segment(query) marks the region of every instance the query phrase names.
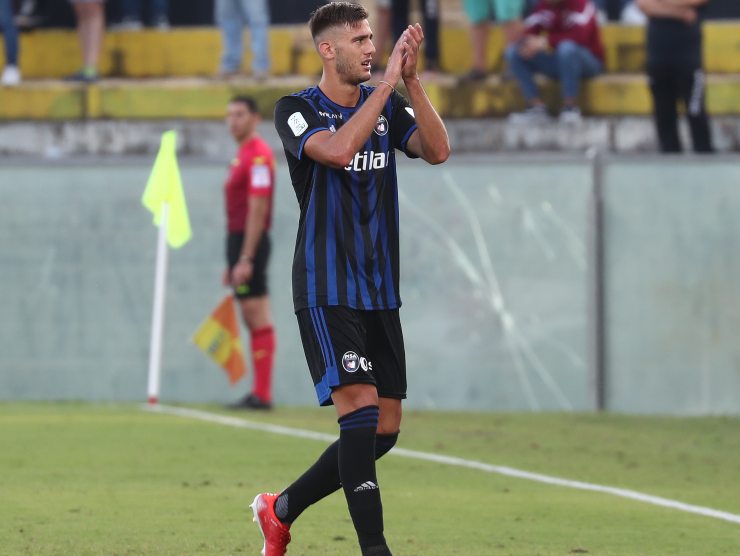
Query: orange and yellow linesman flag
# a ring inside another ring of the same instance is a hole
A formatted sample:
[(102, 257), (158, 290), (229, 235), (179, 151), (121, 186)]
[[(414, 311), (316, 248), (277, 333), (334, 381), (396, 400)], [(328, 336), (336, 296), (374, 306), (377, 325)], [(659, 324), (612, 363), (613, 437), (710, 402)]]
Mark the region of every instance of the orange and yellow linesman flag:
[(163, 205), (167, 202), (168, 208), (167, 227), (166, 231), (168, 244), (173, 248), (179, 248), (189, 241), (192, 235), (189, 217), (176, 156), (176, 131), (171, 130), (163, 133), (159, 151), (142, 197), (142, 204), (154, 215), (154, 223), (157, 227), (161, 226)]
[(241, 379), (246, 373), (246, 366), (237, 318), (235, 302), (231, 295), (226, 295), (215, 309), (200, 326), (193, 336), (192, 340), (201, 350), (225, 370), (232, 385)]

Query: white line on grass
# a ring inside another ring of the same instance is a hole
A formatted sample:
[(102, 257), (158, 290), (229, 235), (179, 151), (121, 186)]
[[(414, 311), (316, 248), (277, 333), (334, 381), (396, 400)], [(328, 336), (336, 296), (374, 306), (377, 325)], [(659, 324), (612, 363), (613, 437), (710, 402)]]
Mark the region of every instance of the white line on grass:
[[(740, 515), (651, 495), (627, 489), (565, 479), (466, 459), (400, 448), (394, 448), (389, 454), (397, 456), (466, 468), (554, 485), (589, 491), (599, 492), (686, 512), (740, 524)], [(260, 431), (301, 438), (331, 442), (335, 441), (337, 436), (307, 430), (251, 421), (245, 419), (226, 416), (193, 409), (162, 405), (144, 405), (144, 410), (196, 419), (223, 425)]]

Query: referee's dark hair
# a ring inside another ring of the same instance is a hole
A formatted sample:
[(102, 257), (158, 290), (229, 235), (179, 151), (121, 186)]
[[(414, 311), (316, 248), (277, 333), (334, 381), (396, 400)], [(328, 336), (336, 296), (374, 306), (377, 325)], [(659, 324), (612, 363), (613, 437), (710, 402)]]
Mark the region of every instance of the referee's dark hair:
[(258, 107), (256, 101), (252, 97), (245, 95), (237, 95), (232, 97), (229, 103), (241, 103), (245, 105), (249, 111), (249, 112), (254, 114), (259, 112)]

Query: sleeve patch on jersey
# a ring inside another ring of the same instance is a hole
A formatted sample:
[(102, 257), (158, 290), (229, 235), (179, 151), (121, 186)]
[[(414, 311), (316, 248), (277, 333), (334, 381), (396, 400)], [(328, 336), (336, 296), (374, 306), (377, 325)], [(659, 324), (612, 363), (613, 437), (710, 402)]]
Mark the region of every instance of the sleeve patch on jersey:
[(411, 116), (415, 118), (415, 114), (413, 109), (414, 108), (406, 106), (405, 109)]
[(256, 165), (251, 168), (251, 184), (253, 188), (266, 188), (271, 185), (270, 170), (267, 165)]
[(308, 124), (303, 116), (300, 112), (295, 112), (290, 115), (287, 121), (288, 124), (295, 136), (297, 137), (304, 133), (308, 127)]

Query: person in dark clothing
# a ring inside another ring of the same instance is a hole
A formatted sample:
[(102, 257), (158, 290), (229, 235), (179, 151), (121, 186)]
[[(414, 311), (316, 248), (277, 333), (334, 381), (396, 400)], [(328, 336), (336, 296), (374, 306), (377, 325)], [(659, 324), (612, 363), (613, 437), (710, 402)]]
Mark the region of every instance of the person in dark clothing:
[[(425, 31), (425, 46), (424, 50), (425, 68), (426, 71), (439, 71), (439, 32), (440, 4), (439, 0), (420, 0), (420, 6), (423, 13), (423, 27)], [(409, 0), (392, 0), (392, 29), (394, 38), (400, 37), (403, 32), (407, 29), (409, 22)]]
[(709, 153), (713, 152), (708, 116), (705, 107), (705, 75), (702, 68), (702, 36), (701, 23), (707, 0), (637, 0), (637, 4), (649, 18), (647, 33), (647, 70), (653, 102), (653, 112), (661, 152), (674, 153), (683, 151), (678, 131), (678, 100), (682, 101), (685, 106), (691, 134), (693, 150), (698, 153)]

